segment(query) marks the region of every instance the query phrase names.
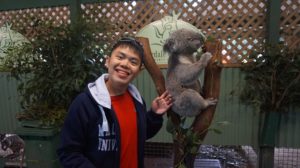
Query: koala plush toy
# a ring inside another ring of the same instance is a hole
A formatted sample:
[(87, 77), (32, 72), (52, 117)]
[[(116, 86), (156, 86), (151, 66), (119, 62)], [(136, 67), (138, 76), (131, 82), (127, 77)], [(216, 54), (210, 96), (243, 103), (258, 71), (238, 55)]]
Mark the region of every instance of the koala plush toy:
[(169, 92), (172, 96), (174, 100), (172, 107), (173, 111), (181, 116), (193, 117), (201, 113), (201, 111), (208, 107), (212, 105), (216, 105), (217, 100), (212, 98), (205, 99), (200, 95), (201, 87), (199, 77), (201, 70), (205, 68), (212, 57), (211, 53), (207, 52), (201, 55), (199, 60), (196, 59), (197, 55), (195, 54), (198, 50), (202, 48), (204, 43), (204, 39), (202, 35), (198, 32), (188, 29), (179, 29), (171, 33), (169, 37), (164, 44), (163, 50), (169, 54), (167, 74), (166, 77), (166, 87)]

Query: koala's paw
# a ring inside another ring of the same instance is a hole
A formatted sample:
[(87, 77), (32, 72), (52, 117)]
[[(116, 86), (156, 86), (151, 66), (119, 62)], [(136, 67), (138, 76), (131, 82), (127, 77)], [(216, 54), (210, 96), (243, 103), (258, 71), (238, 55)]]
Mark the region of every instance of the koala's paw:
[(204, 53), (201, 57), (199, 61), (200, 62), (205, 66), (207, 66), (208, 63), (212, 57), (212, 54), (209, 52), (205, 52), (207, 53)]
[(213, 98), (204, 99), (206, 100), (206, 107), (216, 105), (218, 101), (218, 100)]

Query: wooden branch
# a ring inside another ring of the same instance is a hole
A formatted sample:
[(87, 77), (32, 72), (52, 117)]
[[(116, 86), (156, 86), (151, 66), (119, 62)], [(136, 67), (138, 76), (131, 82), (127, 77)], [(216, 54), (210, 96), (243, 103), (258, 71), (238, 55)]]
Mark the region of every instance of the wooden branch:
[[(221, 59), (220, 60), (221, 54), (221, 49), (222, 49), (220, 41), (207, 41), (205, 45), (206, 50), (212, 53), (213, 56), (205, 70), (204, 83), (204, 98), (210, 98), (210, 97), (218, 99), (220, 92), (220, 83), (221, 73), (222, 67), (218, 63)], [(152, 78), (156, 87), (156, 92), (160, 95), (166, 90), (165, 85), (165, 79), (160, 69), (153, 58), (148, 39), (143, 37), (136, 37), (142, 44), (144, 48), (145, 54), (144, 62), (145, 66)], [(193, 123), (193, 131), (201, 133), (201, 140), (203, 140), (207, 133), (207, 129), (208, 129), (213, 119), (216, 107), (217, 106), (211, 106), (204, 111), (196, 117)], [(175, 125), (179, 125), (180, 119), (178, 115), (171, 110), (169, 110), (167, 115), (170, 115), (172, 120)]]
[[(204, 81), (204, 85), (203, 87), (204, 93), (203, 97), (206, 98), (212, 98), (219, 99), (220, 89), (221, 72), (222, 68), (219, 63), (221, 55), (221, 51), (222, 49), (220, 41), (207, 41), (205, 45), (206, 51), (210, 52), (213, 56), (206, 68), (205, 71)], [(215, 113), (216, 107), (217, 106), (211, 106), (205, 110), (198, 115), (195, 119), (193, 123), (193, 131), (196, 132), (201, 133), (200, 138), (203, 141), (207, 133), (209, 127), (213, 119)]]
[[(151, 51), (149, 42), (148, 38), (141, 37), (137, 37), (137, 40), (143, 45), (145, 57), (144, 55), (144, 63), (145, 67), (151, 76), (151, 77), (154, 82), (156, 89), (157, 93), (160, 95), (166, 90), (165, 85), (165, 79), (160, 69), (156, 63), (154, 59)], [(178, 115), (174, 112), (172, 110), (168, 110), (167, 114), (171, 117), (172, 121), (175, 125), (179, 125), (180, 121), (180, 119)]]
[(141, 37), (137, 37), (137, 39), (143, 46), (145, 55), (144, 59), (144, 63), (145, 67), (148, 71), (151, 76), (156, 88), (157, 93), (160, 95), (166, 90), (165, 85), (165, 80), (163, 75), (155, 61), (152, 55), (152, 53), (150, 47), (149, 41), (147, 38)]

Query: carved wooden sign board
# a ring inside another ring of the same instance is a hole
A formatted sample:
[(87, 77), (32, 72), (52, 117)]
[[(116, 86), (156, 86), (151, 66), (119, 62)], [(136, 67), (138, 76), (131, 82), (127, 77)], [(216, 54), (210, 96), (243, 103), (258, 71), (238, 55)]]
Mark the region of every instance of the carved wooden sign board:
[(186, 22), (179, 19), (178, 18), (180, 14), (176, 14), (174, 12), (172, 16), (166, 16), (164, 17), (160, 20), (155, 21), (147, 25), (140, 30), (136, 35), (138, 37), (142, 37), (147, 38), (149, 39), (150, 47), (152, 54), (157, 65), (161, 68), (167, 68), (168, 60), (168, 54), (163, 52), (163, 45), (165, 41), (173, 31), (183, 28), (191, 29), (200, 33), (204, 38), (205, 40), (205, 37), (201, 30), (191, 24)]

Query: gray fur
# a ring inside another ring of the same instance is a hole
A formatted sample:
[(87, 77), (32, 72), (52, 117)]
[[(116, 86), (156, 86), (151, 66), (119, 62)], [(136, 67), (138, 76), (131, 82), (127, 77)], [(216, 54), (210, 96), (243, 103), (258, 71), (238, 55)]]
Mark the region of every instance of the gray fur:
[(210, 98), (205, 100), (200, 94), (201, 87), (199, 79), (199, 76), (203, 68), (205, 68), (212, 57), (211, 53), (207, 52), (201, 55), (201, 59), (196, 60), (193, 55), (198, 49), (202, 47), (204, 42), (203, 38), (200, 33), (191, 30), (185, 29), (179, 29), (170, 34), (170, 37), (166, 41), (163, 47), (164, 51), (168, 53), (169, 55), (167, 74), (166, 87), (167, 89), (173, 97), (174, 101), (172, 108), (172, 110), (181, 116), (186, 116), (191, 117), (200, 114), (202, 110), (212, 105), (216, 105), (217, 101), (218, 100)]

